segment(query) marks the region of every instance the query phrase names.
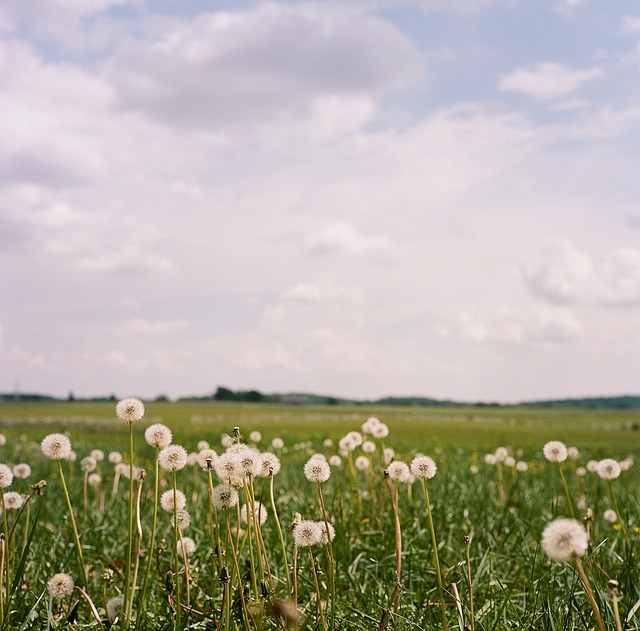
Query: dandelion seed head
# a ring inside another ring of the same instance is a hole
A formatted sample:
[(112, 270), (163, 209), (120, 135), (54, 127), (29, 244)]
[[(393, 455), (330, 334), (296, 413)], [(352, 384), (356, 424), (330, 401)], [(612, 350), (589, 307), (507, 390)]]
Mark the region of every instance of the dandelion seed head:
[(387, 465), (392, 462), (395, 456), (395, 451), (393, 448), (389, 447), (385, 447), (383, 451), (383, 453), (384, 463)]
[(108, 457), (108, 461), (112, 464), (117, 464), (122, 462), (123, 458), (122, 454), (117, 451), (113, 451), (109, 453)]
[(603, 518), (608, 522), (610, 523), (614, 523), (617, 521), (618, 517), (616, 511), (612, 509), (606, 509), (603, 514)]
[(118, 596), (112, 598), (107, 601), (106, 606), (107, 616), (112, 623), (116, 618), (118, 618), (122, 615), (124, 607), (124, 599), (122, 596)]
[(549, 461), (558, 463), (566, 460), (568, 456), (566, 445), (560, 441), (549, 441), (544, 445), (543, 450), (544, 457)]
[(411, 472), (409, 466), (405, 462), (399, 461), (392, 461), (387, 467), (387, 471), (390, 479), (400, 482), (407, 483)]
[(117, 463), (116, 463), (114, 467), (114, 471), (117, 475), (127, 477), (129, 476), (129, 465), (125, 463), (121, 462)]
[(24, 499), (22, 495), (17, 492), (12, 491), (4, 493), (4, 504), (7, 509), (16, 510), (21, 508), (24, 503)]
[(380, 420), (376, 417), (370, 417), (361, 425), (361, 430), (363, 434), (372, 434), (375, 427), (380, 424)]
[(81, 459), (80, 464), (82, 470), (87, 472), (91, 472), (96, 469), (97, 463), (95, 459), (91, 456), (87, 456)]
[(256, 430), (253, 431), (249, 433), (249, 440), (254, 443), (258, 443), (262, 440), (262, 436), (260, 432)]
[(24, 479), (28, 478), (31, 474), (31, 467), (26, 463), (21, 463), (13, 466), (13, 473), (15, 477), (20, 479)]
[(68, 454), (64, 459), (70, 462), (75, 462), (77, 459), (77, 455), (75, 451), (71, 450)]
[(583, 525), (574, 519), (560, 518), (549, 523), (543, 531), (541, 543), (544, 550), (548, 556), (557, 561), (561, 562), (570, 561), (575, 558), (582, 556), (586, 553), (588, 546), (588, 535)]
[(51, 459), (55, 459), (59, 460), (68, 458), (72, 452), (71, 442), (68, 437), (63, 434), (55, 433), (46, 436), (41, 443), (41, 450), (44, 456)]
[(361, 455), (355, 458), (354, 464), (357, 470), (364, 471), (370, 467), (370, 461), (368, 457), (363, 455)]
[(177, 510), (175, 514), (172, 517), (172, 524), (174, 527), (177, 522), (177, 527), (181, 530), (188, 528), (191, 522), (189, 513), (185, 510)]
[(72, 595), (74, 588), (74, 580), (69, 574), (63, 573), (56, 573), (47, 583), (47, 588), (51, 596), (56, 599), (62, 599)]
[(598, 475), (603, 479), (608, 480), (616, 479), (620, 475), (621, 471), (620, 467), (617, 461), (611, 458), (607, 458), (602, 460), (598, 462), (597, 471)]
[(327, 461), (319, 458), (311, 458), (304, 464), (304, 474), (307, 479), (312, 482), (324, 482), (329, 479), (331, 472), (330, 467)]
[(516, 461), (514, 457), (512, 456), (506, 456), (504, 460), (504, 465), (509, 468), (512, 468), (516, 466)]
[(238, 503), (239, 497), (238, 492), (234, 486), (227, 484), (221, 484), (213, 489), (211, 496), (212, 503), (216, 508), (227, 509), (234, 507)]
[(620, 467), (621, 471), (626, 471), (630, 469), (633, 465), (633, 461), (634, 462), (632, 457), (627, 457), (618, 463)]
[(116, 406), (116, 416), (122, 421), (130, 423), (138, 421), (143, 418), (145, 410), (143, 402), (139, 399), (134, 397), (129, 397), (118, 402)]
[(387, 437), (389, 433), (389, 429), (387, 425), (381, 422), (375, 426), (372, 431), (372, 436), (377, 439), (383, 439)]
[(376, 450), (376, 446), (374, 442), (372, 441), (364, 441), (362, 445), (362, 451), (365, 453), (370, 454), (375, 452)]
[(6, 488), (11, 485), (13, 480), (14, 476), (12, 469), (8, 465), (4, 464), (0, 464), (0, 488)]
[(214, 462), (214, 470), (219, 479), (225, 482), (229, 482), (233, 480), (242, 479), (242, 470), (240, 464), (236, 455), (228, 452), (223, 452)]
[(180, 445), (174, 444), (164, 448), (159, 452), (158, 461), (161, 468), (166, 471), (177, 471), (182, 469), (186, 466), (188, 455), (186, 449)]
[(430, 456), (420, 455), (414, 458), (410, 466), (411, 473), (417, 478), (424, 479), (431, 479), (437, 474), (437, 466), (435, 462)]
[[(266, 520), (268, 515), (267, 510), (259, 501), (254, 501), (254, 512), (257, 518), (260, 525), (264, 524)], [(253, 520), (253, 514), (248, 516), (247, 503), (241, 507), (241, 521), (246, 523), (249, 516)]]
[(318, 544), (322, 539), (322, 535), (319, 522), (308, 520), (304, 520), (294, 525), (293, 532), (294, 543), (298, 547), (306, 547)]
[(576, 474), (578, 477), (582, 477), (586, 476), (587, 470), (585, 467), (577, 467), (576, 470)]
[(503, 446), (499, 446), (495, 451), (494, 456), (495, 454), (496, 461), (501, 462), (503, 462), (505, 459), (509, 454), (509, 453), (507, 448)]
[[(160, 505), (162, 509), (168, 512), (174, 512), (174, 492), (172, 488), (164, 492), (163, 492), (160, 498)], [(184, 510), (187, 502), (185, 494), (176, 488), (175, 497), (175, 506), (176, 510)]]
[(484, 462), (489, 465), (492, 466), (496, 465), (498, 461), (495, 455), (496, 454), (489, 453), (491, 454), (486, 454), (484, 457)]
[(93, 488), (97, 488), (101, 483), (102, 479), (99, 473), (93, 473), (88, 476), (87, 481), (89, 485)]
[(333, 524), (329, 522), (320, 521), (316, 523), (319, 525), (320, 535), (320, 543), (325, 544), (325, 545), (334, 540), (336, 532)]
[(329, 448), (333, 447), (333, 441), (331, 438), (327, 438), (323, 440), (323, 443), (322, 443), (325, 448)]
[(259, 475), (263, 477), (275, 476), (281, 470), (281, 463), (279, 458), (274, 454), (270, 452), (265, 452), (261, 454), (259, 461)]
[(337, 455), (331, 455), (328, 460), (329, 465), (333, 467), (337, 467), (341, 466), (342, 462), (341, 456)]
[(197, 444), (197, 448), (199, 452), (210, 448), (210, 444), (205, 440), (199, 440)]
[(578, 459), (580, 455), (579, 449), (575, 446), (571, 446), (567, 448), (567, 455), (569, 459), (574, 460)]
[(4, 446), (6, 443), (6, 437), (4, 434), (0, 433), (0, 446)]
[(207, 447), (199, 451), (198, 456), (198, 465), (204, 470), (208, 470), (209, 466), (207, 461), (210, 461), (210, 467), (213, 468), (215, 462), (218, 457), (216, 451)]
[(471, 466), (470, 464), (469, 470), (471, 474), (476, 475), (479, 471), (479, 469), (477, 465), (473, 464)]
[(100, 462), (104, 460), (105, 456), (104, 451), (100, 449), (93, 449), (90, 453), (89, 455), (94, 458), (96, 462)]
[(190, 467), (191, 466), (199, 465), (199, 452), (189, 452), (187, 458), (187, 463)]
[(273, 449), (279, 450), (283, 448), (284, 446), (284, 442), (282, 438), (276, 437), (271, 441), (271, 445)]
[(179, 556), (183, 558), (192, 554), (196, 549), (196, 545), (194, 540), (190, 537), (185, 536), (180, 539), (178, 547), (178, 552)]
[(594, 460), (589, 460), (586, 465), (586, 468), (588, 472), (592, 473), (596, 473), (598, 469), (598, 461)]
[(159, 423), (155, 423), (146, 428), (144, 434), (145, 440), (148, 445), (162, 449), (168, 447), (171, 443), (173, 437), (172, 432), (166, 425)]
[(528, 463), (524, 461), (518, 461), (516, 464), (516, 470), (519, 472), (524, 472), (528, 471)]
[(234, 443), (234, 439), (230, 436), (226, 434), (221, 437), (221, 445), (226, 448), (227, 448), (231, 447)]
[(339, 448), (345, 455), (351, 452), (355, 449), (357, 445), (353, 438), (347, 435), (340, 439), (338, 443)]
[(345, 436), (348, 438), (354, 443), (356, 447), (361, 445), (363, 441), (363, 437), (362, 436), (359, 432), (355, 431), (351, 431)]

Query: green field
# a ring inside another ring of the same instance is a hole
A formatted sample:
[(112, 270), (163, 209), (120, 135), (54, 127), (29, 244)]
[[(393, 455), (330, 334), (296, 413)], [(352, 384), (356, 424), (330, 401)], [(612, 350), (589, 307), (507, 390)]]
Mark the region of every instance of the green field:
[[(129, 456), (129, 425), (116, 418), (114, 403), (6, 402), (0, 403), (0, 432), (7, 440), (0, 448), (0, 464), (28, 463), (33, 471), (27, 479), (16, 478), (1, 491), (3, 500), (13, 491), (32, 498), (20, 511), (8, 508), (1, 514), (6, 556), (1, 555), (0, 628), (24, 631), (35, 629), (137, 629), (141, 631), (261, 629), (378, 630), (468, 629), (475, 631), (530, 629), (549, 631), (599, 628), (579, 567), (583, 566), (604, 628), (640, 629), (640, 569), (640, 507), (638, 466), (632, 465), (611, 481), (583, 469), (604, 457), (628, 462), (640, 459), (640, 412), (509, 407), (393, 408), (192, 402), (148, 402), (144, 419), (131, 425), (135, 449), (134, 464), (146, 469), (146, 481), (130, 483), (106, 458), (96, 464), (101, 479), (92, 487), (80, 463), (93, 449), (121, 453), (126, 464)], [(212, 508), (209, 491), (223, 483), (213, 472), (189, 465), (174, 473), (156, 469), (157, 451), (145, 442), (144, 430), (153, 423), (164, 423), (173, 431), (173, 442), (194, 454), (203, 439), (221, 456), (223, 436), (241, 432), (235, 443), (249, 443), (251, 432), (260, 431), (255, 447), (277, 453), (283, 468), (272, 478), (248, 476), (238, 488), (241, 502), (231, 510)], [(544, 528), (552, 521), (573, 514), (589, 530), (589, 545), (581, 563), (551, 561), (539, 545)], [(370, 440), (371, 452), (358, 445), (332, 467), (329, 479), (319, 484), (308, 480), (302, 469), (312, 454), (336, 456), (340, 439), (374, 415), (389, 427), (388, 437)], [(419, 452), (433, 457), (439, 470), (428, 483), (430, 514), (419, 482), (385, 481), (382, 448), (395, 449), (395, 460), (409, 464)], [(191, 524), (183, 531), (196, 545), (187, 562), (176, 554), (180, 540), (172, 523), (173, 513), (160, 510), (154, 522), (155, 482), (161, 492), (173, 490), (183, 491)], [(332, 544), (295, 548), (291, 524), (299, 518), (324, 524), (319, 489), (336, 534)], [(50, 433), (66, 433), (77, 455), (76, 461), (51, 461), (42, 455), (39, 442)], [(47, 583), (58, 572), (68, 573), (83, 590), (61, 599), (50, 598)], [(560, 464), (547, 461), (541, 453), (547, 441), (562, 441), (580, 452)], [(239, 507), (252, 497), (264, 504), (269, 515), (264, 525), (239, 519)], [(129, 498), (140, 497), (141, 540), (129, 535)], [(108, 601), (126, 594), (132, 604), (130, 617), (109, 615)], [(500, 446), (509, 458), (490, 465), (484, 459)], [(61, 472), (68, 487), (78, 538), (73, 533)], [(45, 480), (42, 496), (33, 493), (31, 484)], [(273, 438), (283, 439), (283, 448), (272, 448)], [(608, 580), (618, 580), (618, 592), (612, 592)]]

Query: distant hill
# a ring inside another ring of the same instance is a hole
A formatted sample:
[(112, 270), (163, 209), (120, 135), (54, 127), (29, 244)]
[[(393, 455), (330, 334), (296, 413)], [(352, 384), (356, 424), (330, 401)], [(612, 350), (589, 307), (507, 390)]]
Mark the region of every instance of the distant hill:
[[(309, 393), (275, 393), (265, 394), (255, 390), (241, 390), (235, 391), (225, 387), (218, 387), (214, 393), (207, 395), (197, 395), (179, 398), (178, 401), (205, 401), (275, 403), (295, 405), (325, 405), (447, 407), (461, 406), (480, 407), (524, 407), (635, 410), (640, 409), (640, 395), (629, 395), (523, 401), (515, 404), (503, 404), (496, 402), (470, 402), (414, 396), (391, 396), (370, 400), (364, 400), (320, 395)], [(26, 402), (59, 401), (116, 401), (117, 397), (113, 394), (107, 397), (75, 398), (71, 393), (66, 399), (35, 393), (0, 393), (0, 401), (22, 401)], [(165, 396), (161, 395), (156, 398), (157, 402), (170, 400)]]

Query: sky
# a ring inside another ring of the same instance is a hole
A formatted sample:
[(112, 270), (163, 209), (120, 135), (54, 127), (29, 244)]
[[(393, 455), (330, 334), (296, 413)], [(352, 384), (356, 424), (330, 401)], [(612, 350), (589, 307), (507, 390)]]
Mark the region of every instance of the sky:
[(640, 8), (635, 0), (350, 0), (254, 2), (250, 0), (3, 0), (0, 11), (0, 392), (36, 392), (59, 396), (182, 396), (211, 394), (218, 386), (274, 392), (305, 392), (357, 398), (413, 395), (469, 401), (512, 401), (640, 393)]

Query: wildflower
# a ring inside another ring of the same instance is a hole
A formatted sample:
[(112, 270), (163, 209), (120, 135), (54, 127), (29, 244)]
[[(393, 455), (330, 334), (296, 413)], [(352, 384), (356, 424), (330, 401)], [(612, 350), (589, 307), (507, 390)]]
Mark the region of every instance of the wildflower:
[(495, 456), (497, 461), (500, 462), (504, 461), (508, 455), (508, 449), (505, 447), (501, 446), (496, 449), (494, 454)]
[(137, 398), (129, 397), (131, 398), (126, 398), (118, 402), (116, 406), (116, 414), (119, 419), (125, 422), (132, 423), (142, 419), (145, 411), (143, 402)]
[(598, 461), (594, 460), (589, 460), (586, 465), (586, 468), (588, 472), (593, 473), (597, 472), (598, 468)]
[(329, 457), (328, 461), (329, 465), (333, 467), (337, 467), (341, 466), (342, 462), (341, 456), (337, 455), (333, 455)]
[(67, 459), (72, 452), (71, 443), (68, 437), (62, 434), (54, 433), (47, 436), (41, 441), (41, 451), (45, 457), (55, 460)]
[(283, 448), (284, 446), (284, 441), (280, 438), (277, 437), (272, 440), (271, 445), (273, 449), (279, 450)]
[(511, 456), (507, 456), (504, 460), (504, 465), (509, 468), (511, 468), (515, 467), (516, 463), (516, 462), (515, 458)]
[(249, 440), (254, 443), (257, 443), (261, 441), (262, 437), (261, 433), (258, 431), (253, 430), (255, 431), (250, 432), (249, 436)]
[(234, 439), (230, 436), (226, 434), (221, 437), (221, 445), (226, 448), (228, 448), (234, 444)]
[(281, 465), (279, 458), (270, 452), (265, 452), (261, 454), (259, 462), (259, 475), (263, 477), (267, 477), (276, 475), (280, 471)]
[(516, 464), (516, 470), (519, 472), (524, 472), (528, 471), (528, 466), (527, 462), (523, 461), (518, 461)]
[(184, 536), (180, 540), (178, 548), (178, 554), (182, 557), (188, 556), (194, 552), (196, 548), (196, 544), (192, 538)]
[(543, 450), (544, 457), (551, 462), (562, 462), (567, 459), (568, 453), (565, 444), (560, 441), (549, 441), (544, 445)]
[(96, 488), (100, 485), (102, 480), (101, 476), (97, 473), (92, 473), (92, 474), (88, 476), (87, 482), (91, 487)]
[(104, 452), (102, 450), (98, 449), (94, 449), (90, 452), (90, 456), (94, 458), (97, 462), (103, 461), (105, 456)]
[(47, 587), (50, 594), (53, 598), (61, 599), (72, 595), (74, 588), (74, 580), (69, 574), (63, 573), (56, 573), (47, 583)]
[(244, 475), (254, 477), (259, 474), (259, 454), (252, 449), (244, 445), (242, 449), (238, 451), (238, 459), (241, 470)]
[(577, 467), (575, 472), (578, 477), (583, 477), (586, 475), (587, 471), (588, 470), (584, 467)]
[(340, 439), (338, 443), (341, 453), (342, 451), (345, 455), (351, 452), (355, 449), (357, 445), (353, 438), (347, 435)]
[(430, 456), (419, 455), (414, 458), (410, 467), (411, 471), (417, 478), (430, 479), (434, 477), (437, 471), (437, 466), (434, 460)]
[[(200, 467), (204, 470), (206, 470), (213, 467), (213, 465), (217, 457), (217, 453), (214, 450), (207, 447), (200, 450), (198, 454), (198, 463)], [(204, 440), (199, 442), (205, 442)]]
[[(253, 512), (258, 516), (258, 522), (260, 525), (264, 524), (267, 518), (267, 511), (263, 504), (258, 501), (254, 501), (254, 507)], [(247, 523), (248, 515), (247, 505), (245, 503), (241, 509), (241, 514), (240, 512), (241, 520), (245, 523)], [(253, 515), (250, 516), (253, 517)]]
[(166, 425), (159, 423), (155, 423), (146, 428), (144, 434), (145, 440), (148, 445), (162, 449), (168, 447), (171, 443), (173, 437), (170, 429)]
[(179, 445), (170, 445), (159, 451), (158, 461), (161, 468), (166, 471), (175, 471), (183, 469), (186, 466), (188, 454), (185, 448)]
[(12, 470), (9, 466), (4, 464), (0, 464), (0, 488), (6, 488), (11, 485), (12, 481), (13, 481), (14, 475)]
[(23, 496), (17, 492), (12, 491), (4, 493), (4, 503), (6, 508), (16, 510), (22, 507), (24, 503)]
[(197, 446), (198, 451), (202, 451), (210, 448), (209, 442), (205, 440), (202, 440), (198, 441)]
[(329, 479), (331, 473), (329, 465), (327, 461), (319, 458), (310, 458), (304, 466), (304, 474), (307, 479), (312, 482), (324, 482)]
[(614, 523), (617, 521), (618, 517), (616, 511), (612, 509), (606, 509), (603, 514), (604, 519), (608, 522), (610, 523)]
[(567, 448), (567, 454), (569, 459), (574, 460), (578, 459), (580, 454), (580, 453), (577, 447), (573, 446)]
[(172, 524), (174, 527), (177, 522), (177, 527), (181, 530), (185, 529), (190, 526), (191, 521), (190, 516), (188, 512), (184, 510), (177, 510), (172, 519)]
[(199, 463), (199, 452), (189, 452), (187, 458), (187, 464), (190, 466), (194, 466)]
[(355, 466), (358, 470), (364, 471), (370, 467), (370, 462), (368, 457), (366, 456), (361, 455), (356, 458), (354, 462)]
[(5, 435), (0, 433), (0, 446), (4, 446), (6, 443), (6, 437)]
[(322, 539), (321, 523), (309, 520), (304, 520), (294, 526), (293, 533), (294, 542), (297, 547), (308, 547), (320, 543)]
[(387, 470), (390, 479), (395, 480), (401, 482), (407, 482), (409, 478), (410, 474), (410, 470), (408, 465), (401, 461), (393, 461), (388, 465)]
[(588, 546), (588, 535), (583, 525), (579, 522), (573, 519), (559, 518), (548, 524), (543, 531), (541, 543), (543, 548), (547, 555), (559, 562), (570, 561), (574, 558), (582, 556), (586, 553)]
[(331, 438), (327, 438), (323, 440), (323, 443), (322, 443), (325, 448), (329, 448), (333, 447), (333, 441)]
[(218, 478), (225, 482), (231, 482), (235, 484), (239, 480), (238, 486), (242, 484), (242, 471), (238, 459), (232, 454), (228, 452), (225, 452), (216, 459), (214, 463), (214, 469)]
[[(160, 504), (163, 510), (170, 512), (174, 512), (174, 493), (173, 488), (162, 493), (160, 500)], [(183, 510), (186, 506), (186, 495), (181, 491), (176, 489), (175, 494), (175, 506), (176, 510)]]
[(115, 619), (122, 615), (124, 606), (124, 598), (120, 596), (111, 598), (107, 601), (106, 608), (108, 619), (113, 623)]
[(21, 463), (13, 466), (13, 473), (15, 477), (20, 479), (24, 479), (28, 478), (31, 474), (31, 466), (25, 463)]
[(361, 445), (363, 441), (363, 437), (362, 436), (359, 432), (355, 431), (350, 431), (346, 436), (346, 438), (350, 439), (354, 444), (356, 447)]
[(377, 439), (383, 439), (387, 437), (389, 433), (389, 429), (387, 425), (381, 422), (373, 428), (372, 433), (373, 437)]
[(633, 464), (633, 458), (631, 457), (627, 457), (618, 463), (620, 467), (621, 471), (626, 471), (630, 469)]
[(395, 452), (393, 448), (389, 447), (385, 447), (383, 451), (383, 455), (385, 464), (388, 464), (392, 462), (395, 456)]
[(372, 434), (375, 427), (380, 424), (380, 420), (376, 417), (369, 417), (361, 426), (362, 433), (367, 434)]
[(619, 465), (617, 461), (611, 458), (607, 458), (602, 460), (598, 463), (597, 472), (599, 476), (603, 479), (607, 480), (611, 480), (619, 477), (621, 470)]
[(95, 459), (91, 456), (83, 457), (80, 462), (81, 470), (89, 472), (96, 470), (97, 463)]
[(469, 470), (471, 474), (476, 475), (479, 471), (479, 469), (477, 465), (473, 464), (471, 466), (470, 464)]
[(496, 454), (485, 454), (484, 459), (485, 463), (491, 466), (496, 465), (498, 461), (495, 455)]
[(113, 464), (117, 464), (122, 462), (123, 458), (121, 453), (116, 451), (114, 451), (109, 453), (108, 457), (108, 461)]
[(316, 523), (319, 525), (320, 533), (320, 543), (325, 544), (325, 545), (334, 540), (335, 536), (335, 529), (333, 525), (329, 522), (320, 521)]
[(236, 488), (228, 484), (221, 484), (213, 489), (211, 496), (212, 503), (217, 508), (228, 509), (234, 506), (238, 503), (239, 497)]
[(370, 454), (375, 452), (376, 448), (376, 446), (374, 442), (370, 441), (364, 441), (362, 445), (362, 451), (365, 453)]

